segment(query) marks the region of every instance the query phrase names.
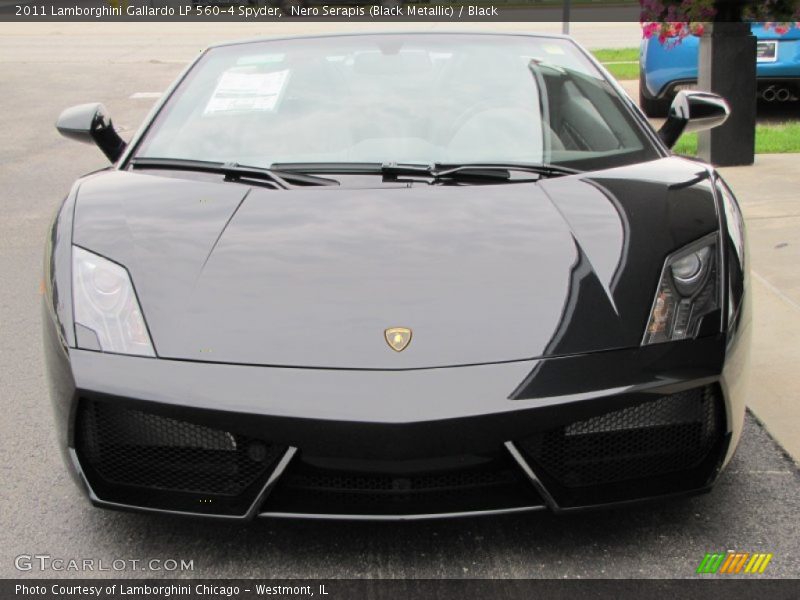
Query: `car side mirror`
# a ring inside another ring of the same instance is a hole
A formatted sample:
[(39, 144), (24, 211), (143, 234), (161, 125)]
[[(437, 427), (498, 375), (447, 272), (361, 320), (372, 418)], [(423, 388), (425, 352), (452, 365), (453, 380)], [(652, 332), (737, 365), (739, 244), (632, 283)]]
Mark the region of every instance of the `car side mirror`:
[(710, 129), (722, 125), (727, 119), (730, 114), (730, 107), (725, 99), (715, 94), (706, 92), (681, 90), (676, 96), (672, 103), (666, 120), (658, 132), (659, 137), (668, 147), (672, 148), (682, 134)]
[(70, 139), (86, 143), (92, 143), (98, 146), (105, 155), (112, 163), (117, 161), (122, 155), (127, 145), (114, 129), (113, 124), (104, 106), (98, 103), (92, 103), (72, 107), (62, 112), (57, 121), (56, 127), (60, 134)]

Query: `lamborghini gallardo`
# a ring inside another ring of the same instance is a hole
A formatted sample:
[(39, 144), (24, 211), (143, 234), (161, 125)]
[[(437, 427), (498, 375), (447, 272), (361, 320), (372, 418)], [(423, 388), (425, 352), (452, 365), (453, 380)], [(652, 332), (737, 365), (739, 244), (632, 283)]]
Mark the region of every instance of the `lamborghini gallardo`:
[(59, 442), (69, 469), (94, 506), (232, 519), (263, 517), (406, 519), (542, 510), (562, 512), (708, 491), (732, 455), (743, 426), (750, 327), (747, 254), (742, 216), (733, 193), (712, 166), (670, 152), (679, 135), (724, 124), (730, 110), (724, 99), (706, 92), (681, 90), (658, 131), (595, 59), (568, 37), (469, 33), (393, 33), (267, 39), (219, 45), (205, 50), (162, 97), (135, 135), (123, 141), (102, 104), (85, 104), (64, 111), (56, 125), (62, 135), (97, 146), (112, 164), (78, 179), (59, 207), (48, 238), (45, 261), (44, 342)]

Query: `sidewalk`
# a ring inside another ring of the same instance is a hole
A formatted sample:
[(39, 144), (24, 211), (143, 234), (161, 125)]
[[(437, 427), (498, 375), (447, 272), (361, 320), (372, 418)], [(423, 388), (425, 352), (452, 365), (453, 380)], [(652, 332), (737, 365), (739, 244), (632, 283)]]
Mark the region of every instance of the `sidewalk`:
[(800, 267), (800, 156), (796, 154), (757, 154), (755, 166), (721, 168), (723, 176), (733, 189), (742, 207), (748, 233), (752, 291), (754, 304), (753, 325), (752, 369), (749, 407), (770, 433), (793, 458), (800, 463)]

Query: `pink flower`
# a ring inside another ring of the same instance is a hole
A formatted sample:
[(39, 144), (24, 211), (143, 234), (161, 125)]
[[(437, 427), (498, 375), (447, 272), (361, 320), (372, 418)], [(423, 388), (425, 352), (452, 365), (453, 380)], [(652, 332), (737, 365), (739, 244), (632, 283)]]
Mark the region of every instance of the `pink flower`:
[[(657, 38), (661, 44), (668, 48), (673, 48), (681, 44), (688, 35), (695, 35), (700, 36), (704, 34), (706, 24), (716, 15), (715, 0), (640, 0), (641, 11), (640, 16), (643, 37), (649, 39)], [(800, 0), (777, 0), (779, 1), (790, 1), (800, 5)], [(757, 0), (769, 3), (776, 0)], [(798, 18), (800, 18), (800, 8), (798, 8)]]
[(656, 35), (660, 29), (660, 24), (653, 22), (647, 22), (642, 25), (643, 38), (647, 38), (648, 39), (656, 36)]

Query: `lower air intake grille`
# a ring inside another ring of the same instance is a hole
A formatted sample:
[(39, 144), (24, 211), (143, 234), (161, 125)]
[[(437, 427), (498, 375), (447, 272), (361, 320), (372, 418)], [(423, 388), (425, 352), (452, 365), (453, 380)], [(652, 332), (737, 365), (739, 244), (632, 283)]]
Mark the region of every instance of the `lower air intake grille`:
[(494, 457), (453, 457), (451, 465), (429, 466), (418, 472), (389, 474), (384, 471), (397, 470), (397, 465), (375, 464), (375, 469), (385, 473), (348, 470), (345, 465), (337, 467), (323, 466), (313, 459), (303, 459), (291, 465), (267, 500), (264, 510), (268, 512), (286, 512), (306, 514), (369, 515), (425, 515), (519, 508), (542, 505), (542, 501), (536, 495), (522, 472), (508, 458), (504, 452)]
[(195, 423), (120, 406), (110, 402), (82, 401), (77, 424), (76, 447), (80, 461), (98, 495), (113, 496), (116, 501), (138, 504), (144, 499), (151, 505), (153, 501), (167, 504), (162, 508), (216, 512), (238, 512), (253, 499), (285, 448), (264, 441)]
[[(704, 477), (708, 477), (719, 454), (718, 449), (724, 436), (724, 416), (717, 386), (705, 386), (661, 397), (533, 435), (519, 442), (519, 448), (557, 495), (567, 504), (581, 495), (591, 496), (593, 492), (608, 492), (617, 499), (626, 496), (639, 496), (659, 493), (659, 483), (668, 480), (682, 481), (694, 487), (702, 486)], [(584, 497), (579, 503), (592, 502)], [(602, 493), (596, 500), (602, 501)]]

